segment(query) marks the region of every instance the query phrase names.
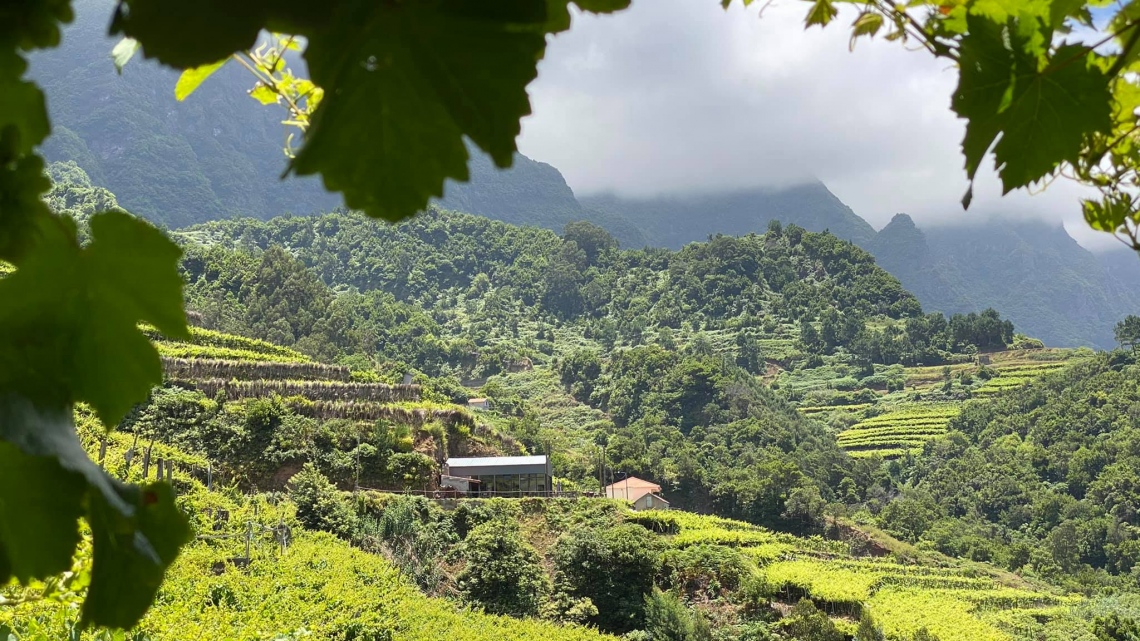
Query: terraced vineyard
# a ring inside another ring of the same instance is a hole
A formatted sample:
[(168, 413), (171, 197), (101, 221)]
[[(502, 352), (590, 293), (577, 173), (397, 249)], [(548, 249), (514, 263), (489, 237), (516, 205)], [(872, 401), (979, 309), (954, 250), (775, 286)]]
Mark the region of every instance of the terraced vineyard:
[(1019, 388), (1042, 376), (1059, 371), (1091, 355), (1091, 350), (1045, 349), (1013, 350), (981, 355), (978, 362), (933, 366), (900, 367), (876, 367), (875, 375), (860, 382), (893, 380), (896, 387), (888, 390), (850, 387), (854, 380), (848, 372), (850, 368), (840, 363), (834, 363), (783, 377), (780, 384), (801, 393), (804, 389), (809, 392), (797, 409), (804, 416), (838, 425), (837, 443), (852, 456), (895, 458), (920, 451), (927, 442), (943, 434), (963, 403), (973, 399), (986, 399), (1003, 391)]
[(1021, 638), (1035, 638), (1053, 618), (1072, 616), (1071, 609), (1082, 601), (1079, 597), (1054, 594), (979, 564), (966, 564), (943, 557), (930, 557), (918, 562), (904, 562), (891, 558), (853, 556), (845, 543), (817, 538), (799, 538), (731, 520), (679, 512), (648, 512), (631, 514), (627, 519), (668, 535), (672, 546), (710, 545), (736, 547), (753, 565), (752, 571), (777, 601), (790, 605), (807, 597), (844, 627), (851, 627), (865, 609), (893, 640), (908, 638), (923, 627), (943, 641), (1008, 641)]
[(1063, 368), (1068, 364), (1064, 362), (1042, 362), (997, 368), (999, 375), (990, 379), (974, 391), (975, 394), (987, 395), (1023, 386), (1032, 380)]
[(384, 419), (394, 423), (420, 428), (432, 421), (472, 429), (477, 427), (474, 416), (465, 408), (422, 401), (420, 385), (391, 385), (374, 382), (354, 382), (352, 372), (346, 367), (315, 362), (299, 352), (263, 341), (192, 327), (190, 342), (170, 341), (150, 328), (143, 328), (159, 348), (168, 382), (183, 388), (198, 391), (209, 397), (223, 396), (226, 402), (277, 395), (296, 413), (321, 420), (342, 419), (364, 423)]
[(852, 456), (867, 457), (874, 455), (885, 457), (897, 457), (913, 451), (919, 451), (926, 442), (945, 433), (951, 419), (959, 414), (960, 408), (956, 405), (917, 405), (867, 419), (840, 433), (837, 438), (840, 446)]

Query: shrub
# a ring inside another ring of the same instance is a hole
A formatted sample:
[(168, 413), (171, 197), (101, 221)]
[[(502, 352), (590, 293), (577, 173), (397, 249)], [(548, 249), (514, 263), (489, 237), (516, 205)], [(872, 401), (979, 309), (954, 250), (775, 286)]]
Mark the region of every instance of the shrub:
[(835, 625), (824, 612), (816, 608), (810, 600), (802, 599), (791, 611), (786, 620), (786, 629), (790, 638), (806, 641), (845, 641), (845, 635), (837, 629)]
[(550, 592), (550, 583), (541, 564), (539, 554), (523, 538), (516, 522), (497, 519), (478, 526), (470, 532), (463, 544), (462, 552), (467, 564), (457, 580), (460, 594), (466, 602), (480, 607), (490, 613), (522, 617), (538, 615), (540, 606)]
[(850, 391), (856, 389), (859, 385), (859, 381), (853, 377), (842, 377), (832, 381), (831, 385), (834, 389), (842, 391)]
[(641, 627), (644, 620), (644, 597), (652, 591), (657, 570), (661, 544), (655, 536), (642, 527), (630, 524), (624, 524), (609, 528), (577, 530), (562, 536), (555, 546), (556, 583), (559, 589), (576, 598), (589, 598), (599, 611), (592, 621), (605, 631), (623, 633)]
[(688, 611), (678, 597), (670, 592), (663, 592), (655, 588), (645, 599), (645, 630), (649, 632), (653, 641), (711, 641), (711, 632), (699, 613)]
[(330, 532), (342, 538), (351, 539), (358, 529), (358, 521), (353, 508), (332, 483), (311, 463), (306, 463), (302, 469), (289, 480), (290, 497), (297, 506), (297, 518), (306, 528)]
[(662, 574), (666, 576), (670, 584), (683, 595), (716, 598), (726, 591), (737, 591), (748, 572), (747, 565), (739, 549), (719, 545), (694, 545), (681, 549), (671, 549), (662, 556)]

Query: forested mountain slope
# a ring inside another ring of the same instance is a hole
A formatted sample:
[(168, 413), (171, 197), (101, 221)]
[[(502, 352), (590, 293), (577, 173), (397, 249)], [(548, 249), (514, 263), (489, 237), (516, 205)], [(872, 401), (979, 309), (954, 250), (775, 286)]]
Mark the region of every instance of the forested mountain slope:
[[(773, 218), (814, 231), (828, 230), (869, 250), (930, 309), (952, 313), (993, 307), (1029, 333), (1055, 345), (1113, 346), (1111, 328), (1121, 317), (1140, 308), (1140, 266), (1125, 276), (1077, 245), (1063, 231), (1029, 223), (998, 222), (916, 230), (905, 215), (878, 233), (819, 183), (776, 189), (639, 199), (604, 196), (576, 197), (556, 168), (518, 154), (510, 171), (496, 170), (488, 158), (478, 153), (471, 161), (471, 183), (448, 183), (441, 206), (516, 224), (536, 225), (559, 232), (573, 220), (588, 220), (608, 229), (627, 249), (651, 246), (675, 248), (719, 233), (737, 235), (763, 231)], [(290, 212), (305, 214), (330, 210), (340, 202), (313, 180), (277, 180), (285, 165), (281, 113), (245, 96), (253, 77), (233, 64), (211, 77), (186, 102), (178, 103), (172, 94), (177, 75), (139, 58), (117, 76), (107, 55), (113, 43), (105, 35), (103, 0), (78, 1), (76, 22), (66, 30), (63, 47), (35, 55), (30, 73), (51, 91), (54, 134), (44, 149), (51, 160), (74, 160), (96, 183), (114, 192), (125, 209), (173, 228), (240, 215), (264, 219)], [(1116, 266), (1129, 259), (1108, 257)]]
[[(286, 213), (308, 214), (331, 209), (341, 203), (340, 197), (326, 192), (317, 179), (279, 179), (286, 166), (284, 109), (263, 106), (247, 95), (256, 78), (235, 63), (224, 66), (182, 103), (173, 96), (178, 73), (136, 56), (118, 76), (109, 56), (115, 41), (106, 35), (110, 0), (79, 0), (73, 3), (77, 19), (64, 30), (63, 45), (34, 55), (29, 74), (53, 97), (49, 105), (54, 132), (45, 145), (45, 155), (51, 161), (75, 161), (98, 185), (112, 190), (131, 213), (174, 227), (237, 216), (268, 218)], [(473, 184), (449, 184), (443, 203), (450, 208), (503, 217), (512, 222), (527, 221), (560, 229), (567, 221), (582, 218), (579, 204), (557, 170), (519, 155), (514, 170), (496, 171), (487, 156), (478, 155), (471, 164)]]
[(1121, 318), (1140, 309), (1140, 283), (1129, 275), (1140, 275), (1140, 259), (1132, 251), (1109, 254), (1110, 266), (1075, 242), (1061, 227), (1033, 221), (1004, 221), (996, 219), (969, 225), (918, 229), (908, 215), (899, 214), (867, 246), (881, 266), (899, 278), (928, 309), (954, 313), (986, 307), (998, 309), (1024, 331), (1052, 345), (1065, 346), (1087, 344), (1108, 349), (1115, 344), (1111, 329)]
[[(184, 262), (190, 304), (214, 327), (280, 342), (319, 357), (372, 367), (371, 358), (413, 367), (452, 386), (442, 388), (462, 403), (470, 393), (458, 381), (479, 387), (507, 415), (502, 426), (534, 450), (553, 445), (566, 476), (581, 480), (592, 475), (589, 449), (597, 438), (615, 434), (614, 451), (640, 474), (672, 480), (679, 502), (707, 506), (713, 493), (723, 512), (773, 524), (784, 522), (781, 494), (806, 483), (822, 492), (836, 474), (859, 474), (843, 461), (832, 437), (803, 419), (755, 379), (773, 361), (792, 362), (803, 357), (796, 339), (800, 323), (813, 321), (825, 308), (839, 307), (855, 333), (868, 317), (890, 322), (920, 313), (917, 302), (859, 248), (826, 235), (795, 228), (742, 238), (723, 237), (680, 250), (617, 251), (614, 239), (591, 225), (572, 226), (563, 238), (547, 230), (512, 226), (478, 217), (435, 211), (396, 227), (350, 215), (215, 222), (178, 233), (188, 248)], [(522, 408), (560, 395), (582, 415), (596, 412), (589, 423), (547, 424)], [(781, 468), (783, 490), (758, 485), (756, 468), (733, 469), (733, 458)], [(725, 452), (699, 447), (718, 442)], [(553, 388), (542, 386), (553, 369)]]
[(1140, 544), (1133, 525), (1140, 507), (1137, 450), (1140, 421), (1140, 372), (1133, 355), (1117, 352), (1056, 373), (985, 403), (968, 403), (951, 423), (947, 437), (928, 444), (923, 456), (904, 472), (904, 495), (880, 514), (881, 521), (896, 534), (951, 554), (994, 562), (1015, 569), (1030, 566), (1042, 575), (1074, 587), (1096, 583), (1099, 575), (1134, 576), (1140, 560)]

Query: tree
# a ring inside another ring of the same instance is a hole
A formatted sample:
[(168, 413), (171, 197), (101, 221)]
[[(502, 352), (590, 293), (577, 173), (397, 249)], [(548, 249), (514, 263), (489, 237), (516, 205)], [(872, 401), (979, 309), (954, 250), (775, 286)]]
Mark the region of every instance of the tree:
[(817, 608), (810, 600), (801, 599), (792, 609), (787, 618), (788, 623), (786, 629), (790, 637), (798, 641), (844, 641), (845, 635), (835, 625), (825, 613)]
[(818, 488), (813, 485), (801, 485), (790, 492), (786, 500), (782, 517), (787, 520), (796, 524), (796, 529), (802, 532), (809, 532), (814, 531), (822, 527), (826, 502), (822, 497)]
[(854, 641), (885, 641), (885, 637), (881, 628), (875, 625), (874, 621), (869, 613), (864, 610), (854, 637)]
[(577, 598), (589, 598), (599, 611), (593, 622), (606, 631), (621, 633), (642, 627), (645, 614), (645, 597), (651, 593), (659, 563), (659, 540), (642, 526), (625, 524), (603, 530), (583, 529), (570, 532), (559, 539), (554, 550), (556, 589)]
[(1122, 348), (1130, 349), (1134, 351), (1140, 347), (1140, 316), (1133, 315), (1129, 315), (1115, 325), (1114, 331), (1115, 339)]
[(804, 350), (811, 354), (821, 354), (825, 347), (824, 343), (820, 336), (819, 332), (810, 321), (804, 320), (800, 324), (800, 330), (799, 341)]
[(517, 522), (500, 518), (478, 525), (469, 533), (461, 548), (466, 565), (457, 579), (458, 588), (463, 599), (491, 613), (520, 617), (535, 616), (550, 590), (550, 584), (538, 553), (523, 538)]
[(350, 538), (355, 532), (357, 526), (356, 515), (337, 489), (312, 463), (306, 463), (302, 469), (289, 480), (290, 497), (297, 506), (297, 518), (306, 528), (327, 531), (345, 538)]
[(589, 265), (596, 265), (599, 258), (606, 253), (617, 249), (619, 245), (618, 241), (605, 229), (587, 221), (573, 221), (566, 224), (563, 233), (563, 239), (568, 242), (574, 242), (585, 254)]

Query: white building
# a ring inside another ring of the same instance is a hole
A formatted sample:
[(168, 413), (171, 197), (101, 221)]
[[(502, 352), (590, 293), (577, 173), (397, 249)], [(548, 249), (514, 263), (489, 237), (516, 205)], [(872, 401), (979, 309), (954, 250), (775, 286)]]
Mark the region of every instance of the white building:
[[(472, 497), (487, 496), (545, 496), (550, 494), (552, 478), (549, 459), (546, 455), (526, 456), (460, 458), (450, 458), (446, 461), (443, 472), (444, 480), (453, 479), (467, 479), (466, 492)], [(446, 485), (464, 491), (459, 481), (451, 481)]]

